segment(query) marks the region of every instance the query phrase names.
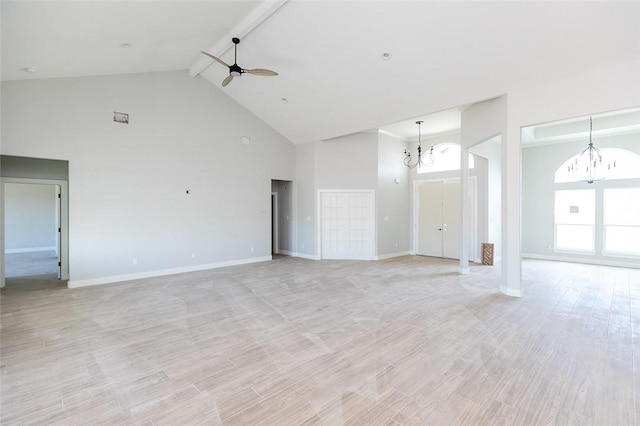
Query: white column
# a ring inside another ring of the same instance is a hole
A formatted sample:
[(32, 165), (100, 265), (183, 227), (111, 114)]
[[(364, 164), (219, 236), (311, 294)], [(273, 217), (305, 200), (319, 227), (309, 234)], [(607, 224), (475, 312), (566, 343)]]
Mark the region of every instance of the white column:
[(461, 166), (460, 181), (461, 211), (461, 222), (460, 227), (461, 231), (460, 256), (460, 267), (459, 272), (462, 274), (469, 274), (469, 235), (471, 231), (469, 224), (470, 210), (469, 199), (469, 149), (461, 147)]
[(522, 297), (521, 255), (522, 251), (521, 244), (521, 131), (518, 125), (508, 123), (506, 131), (503, 135), (502, 152), (502, 229), (501, 282), (500, 291), (506, 295), (518, 297)]

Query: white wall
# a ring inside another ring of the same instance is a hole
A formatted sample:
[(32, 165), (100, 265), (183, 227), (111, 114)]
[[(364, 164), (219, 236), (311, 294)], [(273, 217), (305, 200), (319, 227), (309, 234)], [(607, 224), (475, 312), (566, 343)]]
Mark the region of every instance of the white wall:
[(57, 249), (57, 230), (56, 187), (52, 185), (5, 183), (4, 199), (5, 217), (5, 251), (9, 253)]
[[(408, 168), (403, 164), (405, 143), (404, 141), (379, 131), (378, 136), (378, 179), (376, 195), (377, 225), (377, 253), (378, 257), (409, 252), (410, 230), (410, 186)], [(399, 178), (399, 184), (394, 180)]]
[[(70, 272), (72, 282), (83, 285), (165, 271), (264, 259), (270, 256), (270, 207), (271, 179), (294, 180), (295, 148), (291, 143), (219, 90), (200, 78), (190, 78), (186, 71), (82, 78), (2, 82), (2, 154), (69, 160)], [(130, 125), (112, 122), (113, 111), (130, 113)], [(250, 145), (241, 144), (242, 135), (250, 138)]]

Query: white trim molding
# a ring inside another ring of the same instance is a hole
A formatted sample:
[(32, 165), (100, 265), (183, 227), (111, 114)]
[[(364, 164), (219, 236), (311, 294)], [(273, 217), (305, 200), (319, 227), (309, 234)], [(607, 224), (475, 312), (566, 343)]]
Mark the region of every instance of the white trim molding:
[(298, 257), (311, 260), (320, 260), (320, 256), (318, 255), (314, 255), (303, 253), (299, 253), (293, 252), (295, 253), (290, 254), (295, 257)]
[(175, 268), (137, 273), (112, 276), (96, 278), (84, 280), (69, 280), (67, 284), (67, 288), (75, 288), (98, 285), (108, 284), (162, 276), (220, 268), (268, 261), (273, 260), (271, 256), (260, 257), (220, 262), (208, 264), (204, 264), (185, 267)]
[(636, 268), (640, 268), (640, 263), (630, 260), (629, 262), (604, 259), (592, 258), (588, 259), (584, 258), (570, 257), (563, 257), (544, 255), (523, 253), (522, 258), (564, 262), (599, 265), (617, 267)]
[(522, 289), (516, 289), (508, 288), (504, 286), (500, 285), (500, 292), (508, 296), (514, 297), (518, 297), (518, 298), (522, 297)]
[(374, 260), (376, 260), (376, 261), (389, 259), (403, 256), (413, 254), (409, 251), (401, 251), (403, 252), (398, 252), (386, 254), (375, 256)]
[(22, 253), (36, 252), (45, 251), (55, 251), (57, 254), (57, 247), (39, 247), (25, 248), (9, 249), (5, 249), (5, 254)]

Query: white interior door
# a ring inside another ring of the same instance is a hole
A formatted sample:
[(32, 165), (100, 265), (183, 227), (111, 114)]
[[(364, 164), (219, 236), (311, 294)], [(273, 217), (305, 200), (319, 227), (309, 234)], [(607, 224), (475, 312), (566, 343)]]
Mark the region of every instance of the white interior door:
[(373, 218), (374, 200), (372, 192), (321, 192), (320, 202), (321, 220), (321, 258), (326, 259), (355, 259), (368, 260), (373, 258), (374, 248), (374, 224)]
[(439, 257), (443, 257), (442, 242), (442, 224), (443, 220), (442, 211), (442, 193), (443, 187), (442, 182), (428, 182), (418, 185), (418, 229), (417, 248), (416, 253), (419, 255)]
[(442, 183), (442, 257), (447, 258), (456, 259), (460, 259), (461, 231), (460, 227), (461, 223), (461, 206), (460, 183), (455, 181), (447, 181)]
[[(416, 187), (417, 205), (416, 254), (428, 256), (456, 259), (460, 259), (461, 241), (461, 188), (460, 181), (444, 181), (422, 182)], [(475, 221), (475, 214), (470, 220), (470, 243), (474, 243), (476, 230)], [(475, 204), (475, 181), (470, 179), (470, 202), (473, 208)], [(473, 244), (470, 244), (471, 259), (474, 259)]]

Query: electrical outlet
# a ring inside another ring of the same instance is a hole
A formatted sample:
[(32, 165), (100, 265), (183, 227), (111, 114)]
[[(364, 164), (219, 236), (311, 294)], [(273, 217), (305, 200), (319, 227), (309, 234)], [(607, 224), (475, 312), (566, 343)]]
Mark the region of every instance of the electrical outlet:
[(133, 258), (132, 263), (134, 266), (138, 264), (138, 262), (137, 258)]
[(254, 252), (254, 248), (255, 247), (251, 246), (250, 251), (253, 252)]
[(196, 258), (196, 254), (194, 251), (191, 255), (192, 258)]

